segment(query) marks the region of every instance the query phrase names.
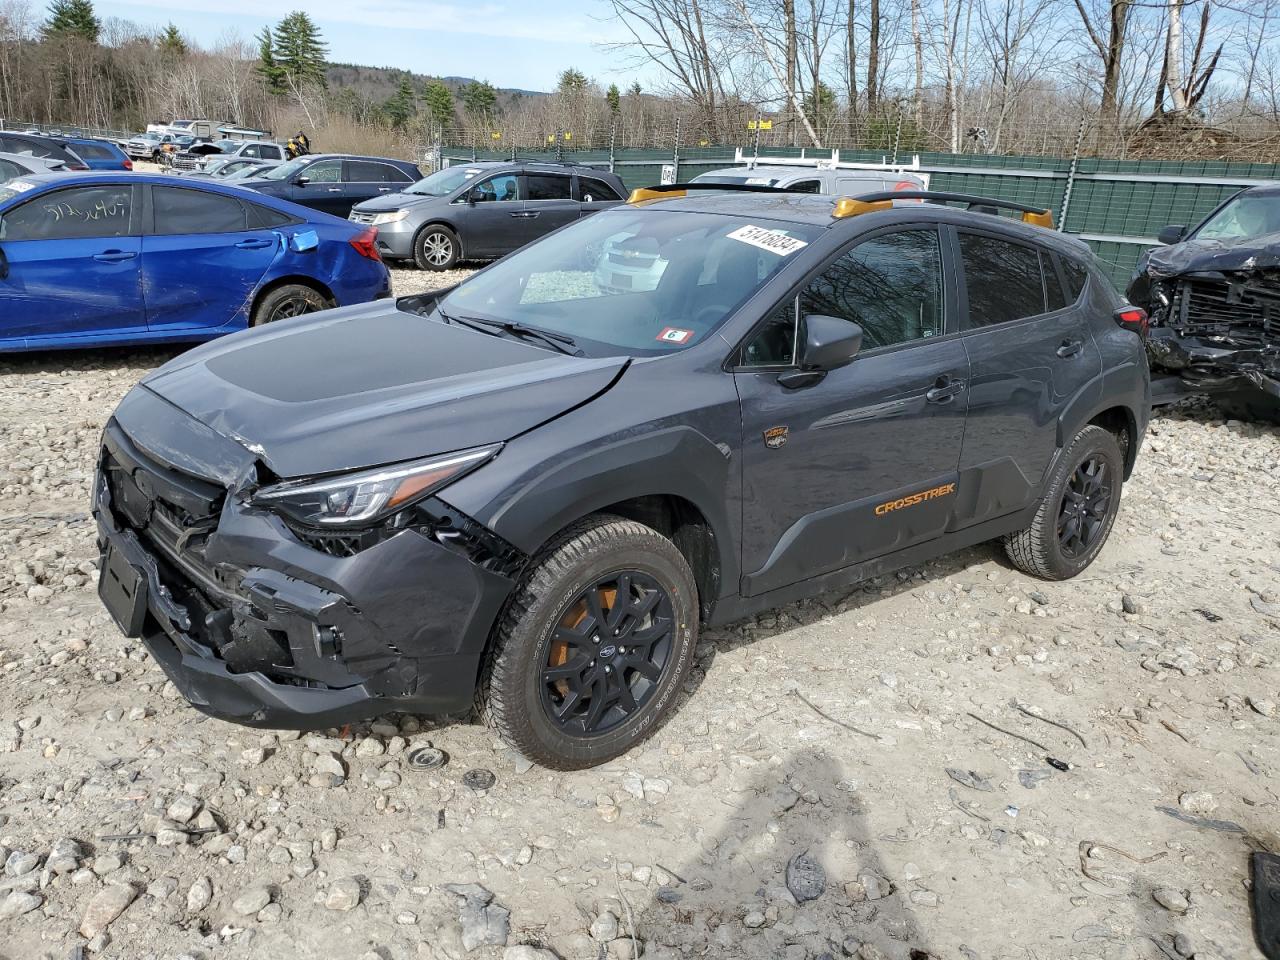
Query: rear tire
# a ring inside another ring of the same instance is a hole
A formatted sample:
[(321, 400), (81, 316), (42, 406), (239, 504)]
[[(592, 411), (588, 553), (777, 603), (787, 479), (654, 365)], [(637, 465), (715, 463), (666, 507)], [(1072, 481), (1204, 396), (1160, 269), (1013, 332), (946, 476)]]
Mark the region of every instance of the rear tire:
[(421, 229), (415, 238), (414, 247), (414, 260), (419, 269), (437, 271), (452, 269), (458, 261), (460, 253), (460, 244), (456, 233), (444, 225), (432, 224)]
[(332, 305), (320, 292), (309, 286), (302, 284), (285, 284), (270, 291), (260, 299), (253, 310), (250, 325), (256, 327), (278, 320), (327, 309)]
[(691, 569), (673, 543), (650, 527), (614, 516), (601, 515), (571, 527), (540, 555), (502, 616), (479, 690), (478, 704), (485, 721), (526, 758), (553, 770), (590, 768), (621, 755), (652, 734), (670, 713), (691, 667), (699, 623), (698, 593)]
[(1115, 436), (1101, 426), (1089, 425), (1080, 431), (1061, 456), (1050, 477), (1041, 503), (1029, 527), (1005, 537), (1005, 549), (1012, 563), (1025, 573), (1049, 580), (1063, 580), (1076, 576), (1094, 560), (1107, 540), (1119, 508), (1123, 482), (1124, 460)]

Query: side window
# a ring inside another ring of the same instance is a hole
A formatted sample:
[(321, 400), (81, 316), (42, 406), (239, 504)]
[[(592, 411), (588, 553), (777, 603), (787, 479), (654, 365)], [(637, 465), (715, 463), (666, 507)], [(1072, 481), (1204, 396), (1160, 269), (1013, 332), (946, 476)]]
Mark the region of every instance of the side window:
[(248, 209), (249, 229), (261, 229), (278, 227), (297, 222), (296, 218), (256, 203), (245, 202)]
[(984, 327), (1045, 313), (1045, 294), (1038, 250), (1032, 247), (992, 237), (961, 232), (959, 238), (969, 302), (969, 322), (972, 327)]
[(519, 199), (518, 184), (518, 176), (514, 174), (505, 174), (492, 177), (478, 184), (472, 188), (477, 202), (512, 201)]
[(799, 328), (796, 322), (796, 298), (790, 298), (776, 309), (762, 327), (743, 349), (741, 365), (745, 367), (791, 366), (795, 364)]
[(787, 187), (788, 192), (815, 194), (821, 193), (821, 182), (816, 179), (797, 182)]
[(846, 318), (863, 326), (865, 349), (875, 349), (943, 334), (943, 292), (940, 243), (935, 229), (898, 231), (863, 241), (826, 268), (800, 295), (800, 315), (819, 314)]
[(579, 176), (579, 190), (582, 202), (622, 200), (622, 198), (612, 186), (601, 180), (589, 177)]
[(278, 160), (284, 158), (281, 149), (278, 145), (270, 144), (262, 144), (259, 147), (261, 157), (265, 159)]
[(261, 148), (255, 143), (244, 148), (240, 155), (244, 157), (259, 158), (262, 154)]
[(1085, 288), (1088, 277), (1088, 271), (1083, 265), (1074, 260), (1064, 256), (1060, 258), (1068, 289), (1067, 294), (1072, 303), (1079, 299)]
[(527, 199), (532, 201), (541, 200), (567, 200), (571, 198), (571, 181), (570, 177), (538, 174), (529, 174), (525, 176), (528, 194)]
[(1065, 308), (1075, 298), (1068, 298), (1064, 292), (1055, 263), (1055, 258), (1047, 251), (1041, 250), (1040, 254), (1045, 282), (1046, 304), (1047, 308), (1050, 312)]
[(0, 240), (61, 240), (122, 237), (128, 235), (130, 227), (132, 189), (128, 184), (73, 188), (42, 195), (6, 212), (0, 222)]
[(354, 182), (376, 182), (381, 183), (394, 182), (392, 175), (396, 170), (386, 164), (370, 161), (362, 161), (354, 160), (348, 162), (348, 179)]
[(196, 190), (157, 186), (151, 188), (154, 220), (154, 235), (212, 234), (244, 231), (247, 226), (245, 209), (238, 199)]
[(330, 159), (318, 161), (309, 165), (302, 170), (301, 174), (309, 178), (310, 182), (319, 183), (336, 183), (342, 181), (342, 161), (338, 159)]

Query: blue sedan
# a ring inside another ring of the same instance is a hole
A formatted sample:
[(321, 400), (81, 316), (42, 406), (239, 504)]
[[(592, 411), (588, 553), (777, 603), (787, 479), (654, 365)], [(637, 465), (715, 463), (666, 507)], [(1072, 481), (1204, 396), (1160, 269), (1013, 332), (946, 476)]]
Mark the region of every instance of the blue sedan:
[(0, 352), (209, 339), (250, 326), (331, 307), (365, 302), (391, 296), (390, 277), (376, 249), (376, 231), (283, 200), (208, 181), (191, 182), (167, 176), (91, 173), (73, 176), (49, 174), (25, 176), (0, 185)]

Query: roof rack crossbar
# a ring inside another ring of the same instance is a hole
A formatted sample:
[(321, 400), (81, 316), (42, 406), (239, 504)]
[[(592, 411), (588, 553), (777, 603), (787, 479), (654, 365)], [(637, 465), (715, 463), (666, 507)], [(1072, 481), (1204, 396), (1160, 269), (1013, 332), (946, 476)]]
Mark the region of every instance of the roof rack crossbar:
[(746, 184), (703, 182), (686, 182), (682, 183), (662, 184), (642, 188), (633, 189), (627, 202), (636, 203), (647, 200), (663, 199), (669, 193), (673, 198), (683, 196), (689, 191), (760, 193), (777, 194), (802, 193), (811, 195), (808, 191), (794, 189), (790, 187), (753, 184)]

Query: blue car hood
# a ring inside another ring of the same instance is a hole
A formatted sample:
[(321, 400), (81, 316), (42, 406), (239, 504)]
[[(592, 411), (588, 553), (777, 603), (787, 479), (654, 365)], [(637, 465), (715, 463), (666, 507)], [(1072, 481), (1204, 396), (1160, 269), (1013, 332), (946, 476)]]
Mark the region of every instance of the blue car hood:
[(626, 365), (626, 358), (580, 358), (432, 320), (383, 301), (281, 321), (216, 340), (172, 360), (141, 381), (140, 387), (157, 395), (215, 431), (247, 448), (281, 478), (301, 477), (403, 461), (511, 439), (588, 401), (609, 388)]

